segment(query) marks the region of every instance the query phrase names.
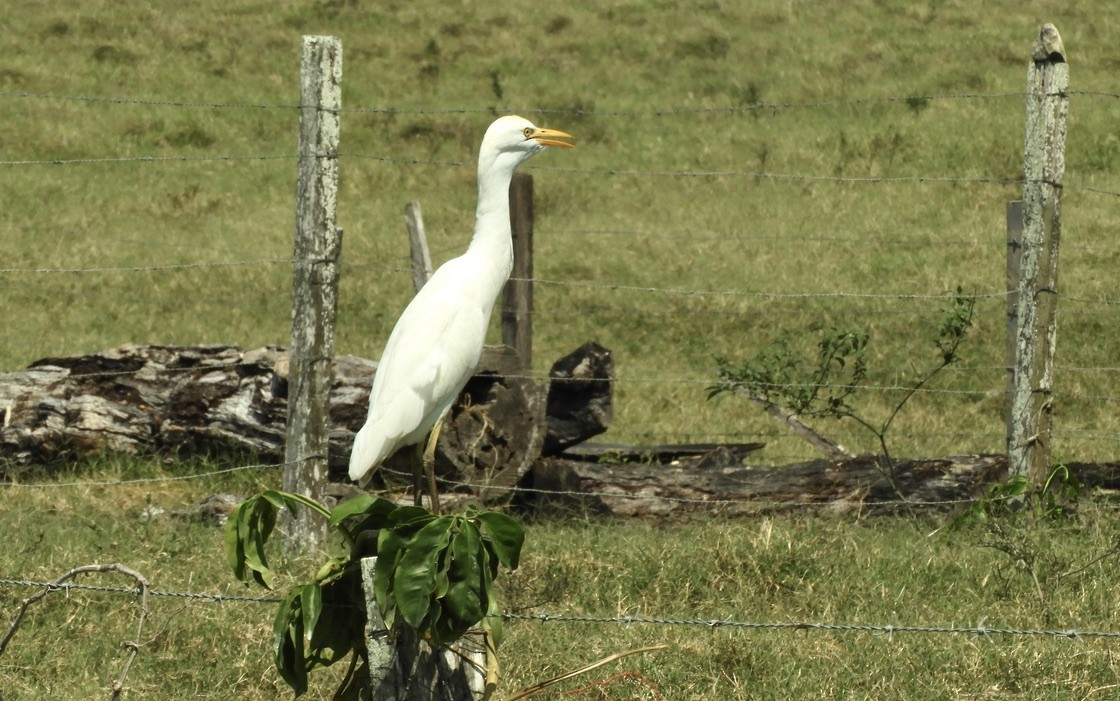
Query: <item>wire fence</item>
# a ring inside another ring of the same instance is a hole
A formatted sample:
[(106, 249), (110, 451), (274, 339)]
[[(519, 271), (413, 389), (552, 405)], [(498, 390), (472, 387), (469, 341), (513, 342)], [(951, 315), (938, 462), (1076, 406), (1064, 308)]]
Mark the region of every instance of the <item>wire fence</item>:
[[(541, 275), (529, 279), (539, 289), (559, 295), (580, 294), (573, 305), (535, 309), (534, 318), (568, 320), (588, 314), (621, 319), (635, 312), (630, 299), (642, 299), (668, 308), (642, 309), (640, 314), (657, 316), (787, 318), (791, 312), (758, 307), (755, 302), (867, 305), (877, 317), (914, 315), (913, 303), (932, 304), (952, 299), (954, 294), (922, 290), (925, 281), (908, 290), (827, 289), (795, 290), (713, 288)], [(544, 109), (528, 106), (510, 111), (604, 121), (641, 119), (668, 120), (706, 115), (718, 119), (775, 117), (791, 112), (846, 110), (853, 114), (874, 105), (898, 106), (915, 114), (933, 103), (1015, 103), (1027, 97), (1023, 91), (1000, 91), (857, 96), (832, 99), (701, 106), (672, 105), (648, 109)], [(691, 169), (644, 167), (570, 167), (537, 165), (535, 172), (604, 178), (772, 181), (778, 183), (916, 187), (934, 186), (1007, 188), (1024, 184), (1024, 178), (992, 174), (853, 175), (815, 172), (781, 172), (765, 169)], [(631, 241), (708, 242), (744, 246), (766, 244), (911, 248), (919, 246), (943, 251), (964, 247), (994, 251), (1004, 243), (987, 237), (885, 235), (870, 226), (864, 235), (757, 235), (740, 231), (699, 233), (618, 228), (543, 230), (546, 235), (567, 238), (575, 236)], [(246, 268), (284, 268), (292, 263), (290, 256), (227, 256), (211, 247), (197, 246), (214, 259), (170, 262), (150, 260), (135, 264), (71, 265), (10, 265), (0, 269), (0, 286), (28, 276), (88, 276), (191, 273)], [(299, 112), (308, 106), (287, 102), (226, 102), (143, 96), (71, 94), (0, 90), (0, 101), (56, 101), (85, 106), (92, 110), (122, 108), (153, 110)], [(15, 158), (0, 161), (0, 166), (12, 171), (45, 165), (81, 166), (206, 162), (291, 161), (295, 153), (155, 153)], [(339, 109), (339, 113), (443, 118), (489, 114), (493, 109), (462, 106), (369, 105)], [(689, 368), (653, 373), (641, 367), (619, 372), (619, 385), (708, 387), (712, 381)], [(338, 158), (374, 162), (390, 167), (473, 168), (473, 161), (344, 150)], [(918, 393), (979, 401), (1006, 392), (1002, 366), (990, 365), (991, 377), (972, 387), (922, 387)], [(1107, 294), (1086, 294), (1074, 289), (1059, 292), (1061, 303), (1069, 303), (1069, 314), (1112, 314), (1120, 299)], [(1078, 380), (1061, 391), (1069, 401), (1107, 404), (1120, 398), (1120, 390)], [(404, 258), (344, 260), (343, 270), (407, 275)], [(971, 290), (968, 294), (987, 307), (988, 319), (998, 319), (1010, 293), (1001, 285)], [(1107, 197), (1120, 197), (1120, 192), (1095, 185), (1089, 175), (1072, 171), (1063, 190)], [(1114, 373), (1118, 368), (1077, 359), (1063, 366), (1060, 355), (1057, 370), (1060, 377)], [(1062, 92), (1072, 100), (1113, 105), (1119, 93), (1098, 88)], [(906, 384), (879, 380), (858, 385), (859, 390), (884, 395), (907, 390)], [(1110, 257), (1113, 251), (1103, 243), (1072, 243), (1066, 248)], [(984, 426), (971, 434), (987, 447), (998, 447), (999, 434)], [(50, 227), (9, 220), (0, 223), (0, 228), (41, 232)], [(108, 232), (89, 229), (57, 233), (97, 238)], [(1076, 436), (1085, 429), (1059, 425), (1055, 430), (1059, 436)], [(1106, 443), (1110, 434), (1120, 441), (1120, 430), (1105, 431), (1095, 439)], [(192, 245), (140, 241), (155, 248)], [(677, 302), (696, 304), (684, 311), (671, 308)], [(199, 296), (199, 301), (220, 304), (220, 297)], [(96, 293), (116, 294), (104, 285), (96, 285)], [(719, 305), (704, 304), (705, 300), (719, 300)]]
[[(741, 621), (729, 617), (715, 618), (626, 616), (598, 616), (542, 612), (528, 613), (505, 612), (501, 616), (509, 621), (548, 623), (643, 625), (723, 629), (762, 630), (791, 632), (846, 633), (869, 633), (888, 636), (907, 633), (933, 635), (965, 635), (983, 638), (1001, 636), (1059, 638), (1073, 640), (1097, 638), (1104, 639), (1120, 639), (1120, 632), (1100, 630), (1083, 630), (1072, 627), (1048, 629), (1015, 628), (990, 626), (983, 623), (973, 626), (944, 626), (854, 623), (832, 623), (812, 621)], [(87, 592), (131, 596), (140, 595), (140, 588), (102, 585), (90, 585), (67, 582), (60, 584), (42, 581), (0, 578), (0, 586), (16, 588), (42, 589), (65, 594), (72, 592)], [(276, 604), (284, 600), (277, 597), (159, 590), (150, 588), (148, 594), (154, 597), (177, 598), (206, 603), (229, 603)]]
[[(787, 318), (789, 312), (725, 306), (752, 303), (819, 303), (868, 310), (876, 315), (915, 315), (915, 307), (953, 300), (954, 294), (929, 289), (922, 280), (909, 290), (832, 289), (825, 283), (813, 290), (732, 289), (687, 285), (650, 285), (628, 280), (541, 276), (529, 280), (544, 290), (588, 295), (568, 306), (538, 307), (535, 318), (569, 320), (589, 313), (624, 316), (633, 313), (630, 299), (655, 300), (654, 305), (699, 304), (699, 308), (642, 310), (653, 317), (752, 315), (757, 318)], [(503, 614), (511, 622), (576, 625), (639, 625), (799, 633), (1042, 638), (1068, 640), (1119, 639), (1120, 632), (1076, 626), (1025, 628), (976, 625), (911, 625), (814, 621), (750, 621), (728, 617), (606, 616), (538, 611)], [(996, 174), (952, 175), (852, 176), (810, 172), (773, 172), (762, 169), (576, 168), (537, 166), (534, 171), (591, 178), (764, 181), (782, 185), (829, 184), (858, 187), (1015, 187), (1025, 181)], [(845, 247), (950, 248), (993, 250), (1004, 242), (959, 236), (820, 235), (792, 236), (618, 229), (541, 231), (550, 235), (622, 240), (641, 245), (650, 241), (701, 243), (815, 245), (834, 251)], [(898, 104), (910, 108), (933, 101), (1023, 100), (1022, 92), (857, 96), (843, 99), (705, 107), (673, 106), (650, 110), (522, 109), (523, 113), (604, 119), (665, 119), (697, 115), (732, 116)], [(103, 280), (110, 275), (151, 274), (172, 275), (243, 269), (287, 269), (293, 258), (203, 246), (209, 259), (171, 262), (154, 258), (138, 264), (66, 265), (11, 264), (0, 269), (0, 285), (27, 285), (27, 279), (70, 278)], [(84, 167), (167, 166), (195, 163), (228, 164), (232, 167), (293, 161), (295, 153), (159, 154), (139, 155), (43, 156), (0, 160), (0, 168), (29, 173), (51, 166), (79, 171)], [(301, 111), (302, 105), (209, 102), (140, 97), (45, 94), (22, 91), (0, 91), (0, 100), (48, 100), (72, 102), (93, 108), (134, 107), (159, 109)], [(187, 474), (105, 480), (0, 481), (0, 493), (29, 489), (109, 489), (130, 485), (212, 479), (277, 469), (277, 464), (261, 462)], [(1005, 397), (1007, 366), (984, 357), (978, 364), (950, 367), (967, 385), (918, 388), (919, 395), (977, 402)], [(616, 381), (622, 388), (663, 387), (707, 388), (714, 381), (691, 368), (659, 363), (657, 367), (621, 368)], [(897, 438), (929, 443), (930, 439), (997, 446), (1006, 438), (997, 415), (991, 425), (899, 433)], [(777, 446), (798, 440), (776, 431), (710, 431), (701, 426), (647, 433), (638, 428), (630, 434), (658, 441), (676, 437), (721, 441), (760, 437)], [(386, 153), (341, 153), (340, 158), (394, 168), (474, 168), (474, 162)], [(0, 577), (0, 587), (136, 597), (140, 589)], [(411, 108), (371, 106), (342, 109), (342, 113), (438, 117), (489, 114), (491, 110), (466, 107)], [(1102, 427), (1057, 426), (1054, 433), (1084, 445), (1097, 442), (1108, 455), (1120, 444), (1120, 425)], [(277, 604), (277, 597), (152, 589), (149, 595), (204, 603)], [(1062, 390), (1065, 400), (1104, 405), (1120, 401), (1120, 386), (1090, 379)], [(1109, 376), (1120, 371), (1102, 359), (1116, 356), (1105, 353), (1060, 361), (1055, 371), (1062, 376)], [(1002, 324), (1008, 292), (992, 275), (992, 285), (970, 292), (994, 324)], [(1120, 299), (1105, 292), (1061, 292), (1061, 302), (1085, 306), (1090, 314), (1113, 314)], [(370, 258), (344, 261), (344, 270), (408, 276), (406, 258)], [(1120, 193), (1072, 173), (1064, 190), (1098, 197), (1108, 203)], [(886, 396), (913, 389), (886, 372), (881, 378), (855, 386), (862, 391)], [(936, 501), (894, 501), (877, 506), (965, 507), (987, 497)], [(691, 499), (638, 493), (627, 498), (731, 506), (738, 500)], [(502, 486), (493, 489), (545, 496), (608, 496), (519, 486)], [(1069, 92), (1070, 97), (1107, 101), (1120, 100), (1118, 92), (1082, 90)], [(1110, 259), (1115, 251), (1103, 242), (1070, 247)], [(820, 506), (803, 500), (774, 500), (759, 506), (792, 509)], [(23, 222), (3, 221), (0, 228), (38, 233), (52, 229)], [(94, 237), (107, 233), (91, 228), (52, 233)], [(505, 375), (541, 381), (549, 377), (544, 371)], [(136, 370), (88, 373), (100, 377), (127, 376)], [(141, 240), (152, 251), (180, 245)], [(771, 458), (788, 454), (771, 451)]]

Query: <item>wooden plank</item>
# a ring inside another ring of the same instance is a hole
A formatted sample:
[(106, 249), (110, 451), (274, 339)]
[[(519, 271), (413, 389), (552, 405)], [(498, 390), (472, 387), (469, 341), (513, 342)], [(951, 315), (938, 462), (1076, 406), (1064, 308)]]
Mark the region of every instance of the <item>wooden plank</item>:
[[(338, 186), (338, 151), (340, 120), (342, 43), (335, 37), (304, 36), (301, 59), (301, 102), (292, 298), (292, 320), (284, 481), (284, 490), (318, 499), (328, 479), (329, 427), (329, 401), (338, 283), (338, 260), (341, 248), (341, 232), (336, 225), (336, 207)], [(325, 523), (307, 510), (300, 510), (292, 521), (287, 545), (290, 550), (318, 550), (326, 537)]]

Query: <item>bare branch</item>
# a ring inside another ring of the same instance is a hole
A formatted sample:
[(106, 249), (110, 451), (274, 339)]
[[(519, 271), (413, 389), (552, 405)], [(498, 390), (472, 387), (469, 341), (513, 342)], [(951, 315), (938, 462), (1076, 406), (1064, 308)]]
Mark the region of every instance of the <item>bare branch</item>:
[(795, 414), (751, 391), (742, 387), (736, 387), (735, 392), (761, 405), (765, 411), (815, 448), (825, 454), (828, 458), (836, 460), (854, 458), (854, 455), (839, 444), (826, 437), (804, 422)]

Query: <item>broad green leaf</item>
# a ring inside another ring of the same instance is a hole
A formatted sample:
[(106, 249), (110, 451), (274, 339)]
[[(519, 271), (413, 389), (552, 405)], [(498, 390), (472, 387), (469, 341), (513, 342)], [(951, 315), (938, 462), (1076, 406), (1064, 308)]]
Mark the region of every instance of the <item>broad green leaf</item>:
[[(476, 525), (470, 521), (464, 519), (451, 542), (452, 564), (450, 575), (453, 587), (460, 583), (466, 586), (480, 605), (485, 598), (485, 586), (480, 565), (480, 552), (483, 548), (481, 535)], [(457, 616), (470, 618), (469, 622), (472, 626), (482, 617), (481, 609), (477, 614), (465, 613), (466, 608), (458, 608), (462, 603), (461, 598), (452, 604), (450, 600), (451, 594), (449, 590), (449, 604)], [(465, 596), (460, 589), (459, 597)]]
[(227, 559), (236, 578), (240, 581), (245, 581), (244, 547), (239, 527), (240, 523), (239, 513), (244, 505), (239, 503), (230, 514), (225, 527), (224, 542)]
[(420, 521), (429, 521), (435, 519), (435, 515), (426, 509), (416, 506), (406, 506), (397, 507), (389, 515), (389, 519), (394, 522), (400, 524), (405, 524)]
[(379, 497), (364, 494), (341, 503), (330, 511), (330, 523), (335, 527), (350, 517), (363, 515), (369, 517), (364, 520), (369, 522), (370, 518), (380, 519), (384, 524), (380, 528), (389, 524), (388, 516), (399, 507), (392, 502)]
[(447, 546), (452, 518), (444, 516), (430, 521), (414, 535), (405, 546), (400, 560), (393, 575), (393, 597), (403, 619), (413, 627), (420, 628), (431, 604), (431, 595), (435, 587), (435, 568), (441, 550)]
[(501, 645), (504, 634), (503, 623), (503, 619), (495, 597), (491, 597), (487, 607), (487, 614), (482, 623), (482, 627), (491, 633), (495, 648)]
[(254, 502), (246, 524), (246, 536), (245, 561), (247, 565), (253, 572), (253, 576), (260, 585), (269, 589), (273, 589), (273, 578), (267, 563), (267, 558), (265, 550), (265, 543), (275, 523), (277, 511), (265, 502), (258, 500)]
[(478, 590), (472, 587), (470, 583), (461, 580), (453, 583), (443, 601), (447, 612), (457, 621), (464, 632), (483, 618), (484, 613), (480, 596)]
[(316, 574), (314, 580), (322, 586), (340, 576), (344, 571), (346, 565), (350, 562), (349, 558), (338, 556), (328, 558), (328, 561), (322, 565)]
[(493, 550), (502, 565), (513, 571), (517, 568), (525, 534), (521, 525), (513, 518), (501, 513), (489, 511), (480, 513), (477, 518), (482, 524), (484, 530), (493, 546)]
[(378, 557), (374, 575), (375, 596), (386, 625), (390, 626), (392, 615), (395, 604), (393, 597), (393, 575), (400, 560), (403, 548), (420, 527), (414, 524), (405, 524), (381, 530), (378, 539)]
[(302, 619), (303, 634), (310, 640), (316, 628), (322, 609), (322, 592), (320, 586), (316, 583), (310, 583), (299, 588), (300, 607)]
[(265, 500), (273, 505), (278, 510), (290, 507), (285, 498), (285, 493), (274, 490), (266, 490), (258, 495), (258, 498)]
[(301, 615), (299, 611), (299, 590), (295, 589), (285, 598), (278, 610), (274, 624), (274, 643), (275, 661), (278, 672), (284, 680), (293, 690), (297, 697), (307, 691), (307, 671), (304, 661), (304, 645)]

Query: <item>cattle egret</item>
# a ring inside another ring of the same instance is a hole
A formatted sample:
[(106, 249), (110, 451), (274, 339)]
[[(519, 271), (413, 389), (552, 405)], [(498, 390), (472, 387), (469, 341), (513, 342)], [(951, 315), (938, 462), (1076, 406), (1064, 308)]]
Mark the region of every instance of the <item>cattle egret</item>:
[(493, 305), (512, 271), (513, 257), (509, 208), (509, 189), (514, 171), (525, 160), (549, 146), (572, 147), (569, 133), (538, 127), (519, 116), (505, 116), (494, 121), (486, 131), (480, 148), (477, 168), (478, 196), (474, 234), (466, 253), (441, 265), (406, 307), (388, 338), (374, 377), (366, 422), (356, 435), (349, 465), (349, 477), (363, 486), (382, 462), (403, 446), (417, 444), (432, 431), (425, 457), (430, 481), (438, 425), (478, 366)]

